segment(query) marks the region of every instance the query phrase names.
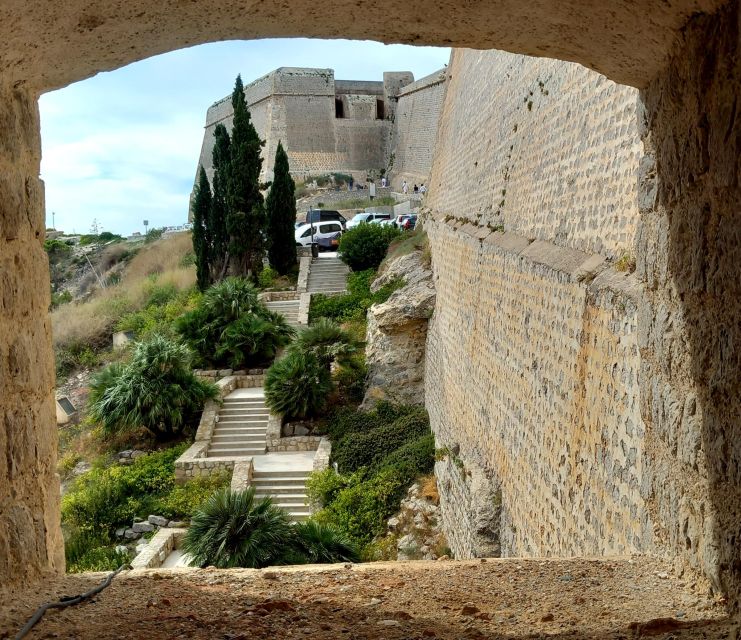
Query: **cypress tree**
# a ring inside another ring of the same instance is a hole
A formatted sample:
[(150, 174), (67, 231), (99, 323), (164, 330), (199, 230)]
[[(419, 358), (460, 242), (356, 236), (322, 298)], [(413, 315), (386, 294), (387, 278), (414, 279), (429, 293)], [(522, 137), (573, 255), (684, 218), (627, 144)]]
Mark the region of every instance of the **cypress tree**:
[(280, 141), (279, 142), (275, 158), (273, 182), (266, 203), (268, 255), (271, 267), (283, 275), (287, 274), (297, 263), (297, 254), (294, 234), (296, 217), (295, 184), (289, 173), (289, 164), (287, 155)]
[(212, 282), (219, 282), (225, 277), (229, 261), (229, 235), (227, 229), (227, 187), (230, 175), (231, 153), (231, 143), (229, 135), (223, 124), (217, 124), (214, 133), (215, 140), (212, 155), (214, 171), (213, 184), (213, 194), (209, 225), (212, 230), (212, 255), (211, 264)]
[(212, 241), (209, 223), (211, 217), (212, 201), (211, 190), (205, 170), (200, 165), (199, 170), (198, 182), (195, 188), (192, 204), (193, 221), (192, 240), (196, 260), (197, 282), (199, 290), (204, 291), (211, 283), (211, 265)]
[(252, 276), (255, 280), (261, 270), (264, 251), (264, 240), (263, 236), (265, 223), (264, 202), (260, 190), (259, 177), (262, 165), (260, 154), (264, 142), (260, 140), (252, 123), (245, 99), (241, 76), (237, 76), (232, 97), (234, 114), (231, 138), (231, 157), (227, 190), (227, 230), (229, 234), (229, 253), (233, 276)]

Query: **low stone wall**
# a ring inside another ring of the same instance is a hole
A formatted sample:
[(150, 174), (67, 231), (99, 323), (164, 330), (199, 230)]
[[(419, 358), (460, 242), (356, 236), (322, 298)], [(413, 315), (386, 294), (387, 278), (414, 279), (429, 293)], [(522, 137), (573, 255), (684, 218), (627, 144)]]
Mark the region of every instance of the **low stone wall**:
[(232, 492), (242, 491), (248, 488), (251, 484), (254, 468), (253, 460), (251, 458), (243, 461), (236, 462), (233, 469), (230, 487)]
[(186, 534), (186, 529), (182, 528), (161, 528), (152, 538), (149, 543), (134, 559), (131, 563), (132, 569), (148, 569), (160, 567), (172, 551), (176, 549)]
[(313, 471), (319, 471), (328, 468), (331, 454), (331, 442), (328, 437), (322, 437), (319, 442), (313, 464)]
[(314, 451), (318, 449), (323, 438), (319, 436), (310, 435), (282, 437), (283, 425), (283, 417), (275, 414), (269, 414), (266, 436), (266, 444), (268, 452), (289, 452)]
[(308, 256), (301, 256), (299, 259), (299, 273), (297, 283), (296, 291), (303, 294), (307, 292), (309, 275), (312, 259), (310, 252)]
[(263, 302), (286, 301), (291, 301), (299, 299), (301, 294), (293, 289), (289, 291), (267, 291), (259, 294), (258, 298)]
[(309, 316), (311, 300), (311, 293), (305, 292), (300, 295), (300, 298), (298, 316), (297, 320), (298, 324), (308, 326), (309, 322)]

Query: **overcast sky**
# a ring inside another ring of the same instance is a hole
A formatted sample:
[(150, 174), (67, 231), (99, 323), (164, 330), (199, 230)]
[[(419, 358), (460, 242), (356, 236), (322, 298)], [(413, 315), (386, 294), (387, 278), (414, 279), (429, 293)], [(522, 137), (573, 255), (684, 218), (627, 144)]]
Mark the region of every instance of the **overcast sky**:
[(333, 68), (337, 79), (382, 80), (383, 71), (412, 71), (416, 79), (433, 72), (448, 62), (449, 49), (335, 40), (277, 39), (207, 44), (151, 58), (47, 94), (40, 100), (43, 154), (41, 172), (46, 185), (47, 226), (52, 227), (52, 211), (56, 228), (67, 232), (88, 233), (95, 218), (102, 229), (126, 235), (143, 230), (142, 220), (149, 219), (150, 228), (182, 224), (187, 220), (188, 200), (199, 156), (207, 107), (231, 92), (236, 75), (240, 72), (246, 84), (280, 66)]

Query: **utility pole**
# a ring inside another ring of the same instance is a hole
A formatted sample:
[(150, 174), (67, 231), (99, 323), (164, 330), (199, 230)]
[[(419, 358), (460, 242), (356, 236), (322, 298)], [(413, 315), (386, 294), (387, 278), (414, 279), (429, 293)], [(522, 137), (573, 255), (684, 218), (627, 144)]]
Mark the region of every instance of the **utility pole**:
[(55, 231), (56, 230), (55, 223), (55, 213), (56, 212), (52, 211), (52, 216), (53, 222), (52, 227)]
[(149, 221), (146, 219), (142, 221), (145, 228), (145, 238), (148, 232), (148, 227)]

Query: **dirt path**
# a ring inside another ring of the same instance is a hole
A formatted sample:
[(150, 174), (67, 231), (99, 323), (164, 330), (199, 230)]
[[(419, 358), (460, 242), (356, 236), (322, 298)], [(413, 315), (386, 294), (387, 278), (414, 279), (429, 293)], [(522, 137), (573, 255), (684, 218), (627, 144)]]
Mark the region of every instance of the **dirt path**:
[[(386, 563), (256, 570), (154, 570), (121, 574), (110, 587), (91, 602), (61, 611), (50, 611), (28, 637), (111, 639), (130, 638), (242, 640), (296, 638), (327, 639), (457, 639), (548, 637), (575, 638), (729, 638), (729, 623), (720, 605), (693, 591), (694, 587), (675, 577), (663, 562), (639, 557), (630, 559), (570, 560), (508, 560)], [(67, 594), (74, 595), (99, 582), (103, 574), (86, 574), (53, 580), (33, 592), (17, 595), (17, 605), (0, 610), (0, 638), (11, 638), (40, 603)]]

